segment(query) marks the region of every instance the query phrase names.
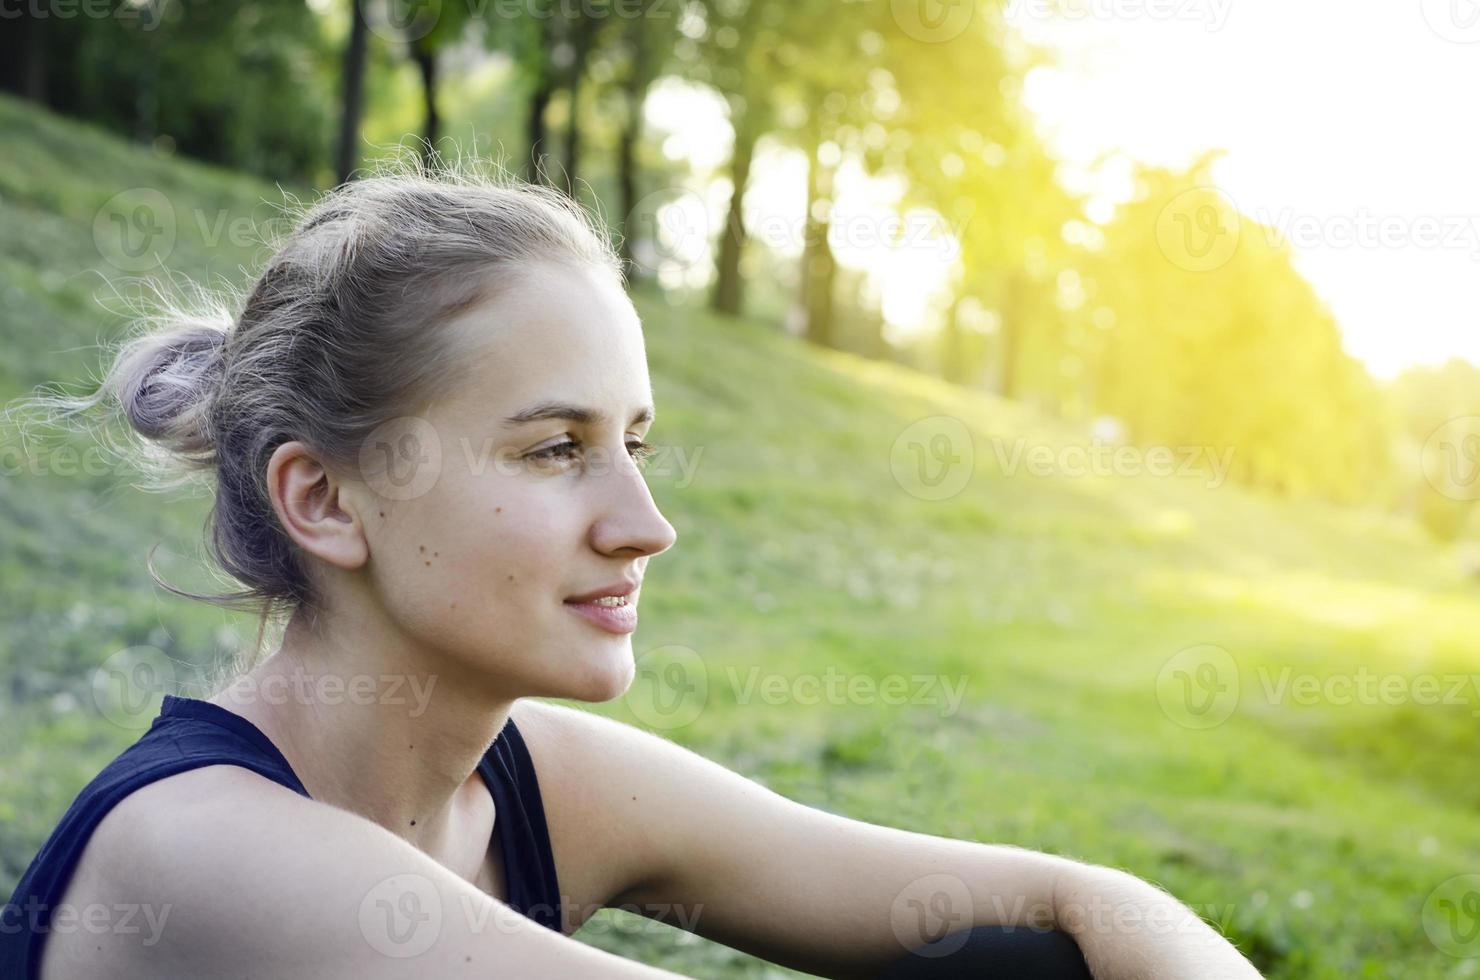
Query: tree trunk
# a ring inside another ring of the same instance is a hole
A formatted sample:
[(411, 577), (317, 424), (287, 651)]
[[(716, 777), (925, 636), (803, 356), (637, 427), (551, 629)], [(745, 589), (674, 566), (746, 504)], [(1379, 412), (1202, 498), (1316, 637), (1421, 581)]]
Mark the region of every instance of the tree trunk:
[(430, 167), (438, 157), (436, 147), (440, 124), (436, 103), (437, 89), (437, 62), (435, 50), (430, 50), (418, 45), (413, 45), (413, 57), (420, 71), (423, 82), (424, 106), (425, 117), (423, 137), (425, 141), (422, 151), (423, 165)]
[(1000, 394), (1006, 399), (1016, 399), (1019, 393), (1019, 363), (1024, 336), (1027, 307), (1026, 284), (1023, 278), (1023, 273), (1014, 271), (1008, 275), (1000, 322)]
[(21, 7), (13, 27), (0, 33), (0, 87), (20, 97), (43, 105), (47, 104), (47, 58), (48, 24), (43, 16), (35, 16)]
[(348, 181), (359, 160), (358, 142), (363, 109), (363, 95), (368, 33), (363, 6), (364, 0), (351, 0), (352, 26), (343, 64), (342, 117), (336, 156), (336, 169), (338, 184)]
[(569, 104), (564, 158), (565, 168), (565, 181), (568, 195), (575, 196), (579, 167), (581, 128), (579, 115), (580, 109), (580, 95), (585, 67), (589, 61), (599, 22), (594, 15), (583, 11), (570, 16), (567, 27), (567, 34), (573, 50), (573, 57), (566, 82)]
[(743, 282), (739, 271), (747, 236), (743, 214), (743, 198), (752, 164), (756, 138), (742, 118), (735, 131), (735, 141), (730, 164), (730, 175), (733, 189), (726, 220), (722, 233), (717, 261), (717, 277), (711, 298), (711, 307), (717, 312), (739, 316), (743, 308)]
[(631, 63), (622, 83), (626, 114), (618, 135), (618, 179), (622, 219), (620, 253), (629, 283), (634, 281), (643, 273), (636, 264), (633, 249), (632, 217), (638, 205), (638, 168), (636, 155), (643, 128), (643, 113), (647, 91), (652, 84), (654, 69), (648, 26), (639, 19), (633, 19), (625, 26), (626, 35), (631, 48)]
[(964, 384), (970, 375), (966, 365), (967, 354), (963, 329), (960, 322), (960, 307), (963, 294), (957, 293), (953, 298), (945, 319), (944, 329), (945, 335), (941, 375), (948, 381), (958, 384)]
[(564, 183), (568, 194), (574, 197), (578, 173), (580, 129), (577, 118), (577, 110), (579, 94), (579, 71), (574, 74), (568, 90), (569, 96), (569, 110), (565, 137), (564, 158)]
[(802, 270), (803, 304), (806, 314), (806, 338), (814, 343), (831, 347), (837, 346), (834, 331), (833, 288), (837, 265), (829, 242), (830, 220), (822, 205), (831, 206), (834, 167), (823, 165), (814, 149), (809, 170), (809, 185)]
[(547, 169), (544, 164), (547, 133), (545, 118), (546, 109), (553, 95), (553, 87), (547, 75), (542, 73), (531, 96), (526, 124), (527, 139), (529, 146), (529, 155), (526, 161), (526, 177), (530, 183), (546, 183)]

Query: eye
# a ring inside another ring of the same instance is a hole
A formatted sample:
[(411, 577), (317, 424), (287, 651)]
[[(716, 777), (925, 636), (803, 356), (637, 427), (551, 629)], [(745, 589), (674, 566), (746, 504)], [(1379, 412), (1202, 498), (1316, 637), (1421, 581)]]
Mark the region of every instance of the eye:
[(579, 444), (573, 441), (568, 440), (563, 442), (530, 454), (528, 458), (537, 459), (571, 459), (579, 448)]
[[(579, 442), (568, 440), (530, 454), (528, 458), (543, 460), (564, 460), (574, 458), (581, 448)], [(642, 439), (627, 442), (628, 454), (640, 464), (648, 459), (656, 452), (656, 448)]]
[(650, 444), (644, 441), (639, 439), (627, 443), (629, 453), (632, 457), (640, 466), (656, 452), (656, 448)]

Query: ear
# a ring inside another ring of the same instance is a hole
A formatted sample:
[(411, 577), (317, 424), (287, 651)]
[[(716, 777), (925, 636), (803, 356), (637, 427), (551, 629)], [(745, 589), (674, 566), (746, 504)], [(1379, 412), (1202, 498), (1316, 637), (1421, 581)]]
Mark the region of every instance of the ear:
[(369, 551), (362, 521), (353, 497), (346, 486), (313, 455), (303, 442), (289, 441), (277, 447), (267, 465), (267, 484), (272, 504), (282, 525), (292, 539), (307, 552), (333, 565), (346, 569), (356, 569), (368, 561)]

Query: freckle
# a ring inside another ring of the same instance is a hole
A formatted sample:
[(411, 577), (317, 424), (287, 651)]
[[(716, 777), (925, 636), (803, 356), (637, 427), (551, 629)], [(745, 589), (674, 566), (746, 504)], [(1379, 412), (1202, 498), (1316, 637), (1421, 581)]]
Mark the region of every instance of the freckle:
[(500, 505), (499, 507), (496, 507), (496, 513), (501, 513), (502, 509)]
[(457, 603), (455, 601), (451, 603), (451, 608), (456, 608)]
[(378, 513), (380, 517), (384, 517), (385, 515), (384, 511), (379, 511)]
[(471, 956), (469, 956), (471, 955), (465, 956), (465, 962), (471, 962)]
[(425, 561), (425, 565), (429, 567), (431, 564), (432, 563), (428, 560), (429, 561)]
[(433, 553), (435, 558), (435, 556), (439, 556), (439, 551), (434, 551)]
[(426, 549), (424, 545), (420, 546), (419, 547), (419, 551), (425, 553)]
[(514, 580), (514, 576), (515, 575), (511, 574), (508, 577), (509, 582)]

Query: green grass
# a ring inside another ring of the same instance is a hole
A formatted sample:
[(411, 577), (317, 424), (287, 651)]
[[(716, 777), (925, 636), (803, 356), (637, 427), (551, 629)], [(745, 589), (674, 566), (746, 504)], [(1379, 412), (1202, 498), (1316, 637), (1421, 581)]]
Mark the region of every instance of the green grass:
[[(1018, 844), (1123, 868), (1159, 883), (1212, 919), (1272, 978), (1474, 976), (1478, 961), (1444, 955), (1424, 935), (1424, 900), (1446, 878), (1480, 870), (1480, 786), (1472, 760), (1478, 691), (1453, 704), (1278, 701), (1263, 692), (1285, 670), (1314, 678), (1353, 677), (1360, 667), (1408, 687), (1420, 675), (1480, 674), (1478, 585), (1413, 526), (1380, 515), (1270, 499), (1196, 477), (1007, 475), (997, 463), (993, 439), (1056, 447), (1084, 444), (1085, 434), (1020, 407), (887, 365), (808, 348), (763, 324), (720, 319), (639, 294), (660, 419), (651, 437), (697, 463), (688, 480), (654, 462), (649, 482), (680, 538), (649, 570), (636, 646), (641, 671), (627, 697), (596, 709), (657, 730), (799, 801), (867, 820), (945, 836)], [(106, 723), (89, 709), (89, 676), (113, 650), (152, 643), (187, 667), (214, 663), (254, 635), (254, 623), (156, 591), (144, 570), (144, 551), (158, 539), (183, 556), (196, 552), (205, 502), (143, 495), (114, 472), (90, 477), (12, 475), (0, 476), (0, 585), (7, 600), (0, 657), (9, 705), (0, 717), (7, 758), (0, 776), (0, 886), (6, 893), (80, 786), (138, 734)], [(8, 399), (45, 380), (79, 378), (97, 362), (85, 345), (112, 335), (124, 321), (98, 304), (110, 267), (92, 232), (96, 210), (124, 188), (159, 188), (182, 215), (168, 269), (200, 280), (254, 266), (251, 244), (208, 240), (193, 215), (262, 216), (278, 191), (236, 175), (153, 155), (0, 98), (0, 128), (12, 166), (0, 168), (0, 330), (6, 342), (0, 392)], [(678, 972), (717, 977), (796, 975), (627, 913), (602, 911), (579, 938)], [(958, 494), (938, 502), (907, 493), (909, 461), (892, 447), (914, 421), (951, 415), (970, 430), (975, 470)], [(1229, 652), (1242, 693), (1227, 720), (1206, 730), (1181, 726), (1163, 667), (1179, 651), (1208, 643)], [(765, 697), (765, 688), (831, 672), (863, 684), (901, 675), (914, 699)], [(686, 724), (655, 713), (663, 663), (689, 668)], [(166, 577), (187, 586), (211, 584), (182, 561), (163, 562)], [(955, 712), (940, 680), (965, 686)]]

